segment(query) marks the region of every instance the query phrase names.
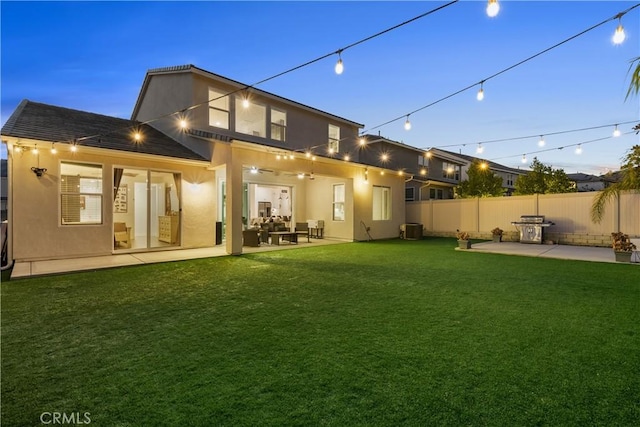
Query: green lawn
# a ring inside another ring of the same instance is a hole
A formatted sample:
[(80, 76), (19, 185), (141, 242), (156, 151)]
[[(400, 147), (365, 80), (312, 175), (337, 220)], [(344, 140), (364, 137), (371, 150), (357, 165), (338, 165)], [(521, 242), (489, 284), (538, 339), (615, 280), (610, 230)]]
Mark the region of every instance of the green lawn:
[(640, 267), (629, 265), (532, 258), (457, 251), (455, 239), (428, 239), (420, 241), (386, 241), (345, 244), (125, 268), (2, 282), (2, 426), (39, 425), (42, 412), (89, 413), (91, 425), (120, 426), (257, 425), (420, 426), (635, 425), (640, 418)]

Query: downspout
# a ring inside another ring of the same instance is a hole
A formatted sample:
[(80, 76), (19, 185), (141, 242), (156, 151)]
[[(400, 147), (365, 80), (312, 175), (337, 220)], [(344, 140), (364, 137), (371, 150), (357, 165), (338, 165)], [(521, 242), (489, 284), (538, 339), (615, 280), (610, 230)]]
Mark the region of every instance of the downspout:
[(13, 170), (13, 161), (12, 150), (10, 150), (8, 141), (5, 141), (7, 148), (7, 176), (8, 180), (7, 184), (7, 238), (6, 242), (7, 246), (7, 265), (1, 268), (2, 271), (9, 270), (13, 267), (14, 263), (13, 254), (13, 179), (14, 175)]

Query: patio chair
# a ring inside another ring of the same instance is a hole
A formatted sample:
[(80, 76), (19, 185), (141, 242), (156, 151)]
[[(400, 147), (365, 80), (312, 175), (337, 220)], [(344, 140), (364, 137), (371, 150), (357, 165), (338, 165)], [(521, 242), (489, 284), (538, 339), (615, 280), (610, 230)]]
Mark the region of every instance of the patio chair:
[(122, 222), (114, 222), (114, 247), (122, 246), (126, 248), (130, 248), (131, 244), (130, 227), (127, 227), (126, 223)]

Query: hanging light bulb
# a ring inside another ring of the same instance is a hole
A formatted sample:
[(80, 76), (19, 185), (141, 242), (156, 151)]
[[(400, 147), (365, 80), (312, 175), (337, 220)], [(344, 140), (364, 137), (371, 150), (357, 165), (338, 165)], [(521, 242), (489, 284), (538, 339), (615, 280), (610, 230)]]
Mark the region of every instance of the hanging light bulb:
[(480, 165), (480, 167), (483, 171), (484, 170), (488, 168), (488, 164), (486, 162), (482, 162)]
[(478, 101), (482, 101), (484, 99), (483, 82), (481, 82), (481, 86), (477, 94), (477, 99)]
[(388, 161), (389, 157), (388, 153), (382, 153), (381, 157), (381, 161), (385, 162)]
[(306, 157), (309, 158), (311, 157), (311, 152), (309, 151), (308, 150), (305, 154)]
[(526, 154), (523, 154), (521, 161), (523, 164), (527, 162)]
[(52, 144), (51, 150), (51, 154), (53, 154), (53, 155), (57, 154), (57, 149), (55, 148), (55, 144)]
[(350, 158), (349, 154), (345, 154), (344, 156), (344, 160), (348, 162), (349, 160), (350, 162)]
[(613, 43), (615, 44), (619, 44), (623, 43), (626, 38), (626, 34), (625, 33), (624, 28), (621, 23), (621, 18), (619, 18), (619, 24), (616, 29), (612, 38)]
[(70, 148), (70, 151), (76, 153), (78, 149), (76, 143), (73, 143)]
[(335, 73), (339, 75), (340, 75), (343, 73), (344, 69), (343, 60), (342, 62), (341, 55), (341, 51), (338, 52), (339, 58), (335, 66)]
[(581, 144), (578, 144), (577, 148), (575, 149), (575, 153), (579, 155), (582, 154), (582, 149)]
[(13, 148), (13, 151), (17, 153), (23, 152), (22, 151), (22, 147), (20, 145), (16, 144)]
[(621, 131), (618, 129), (618, 125), (616, 123), (615, 128), (613, 132), (613, 137), (619, 137), (621, 135)]
[(280, 160), (281, 158), (281, 154), (277, 154), (276, 156), (276, 160)]
[(253, 174), (257, 174), (258, 172), (258, 171), (257, 167), (253, 166), (252, 166), (250, 170), (250, 173)]
[(243, 108), (245, 109), (249, 108), (250, 104), (249, 100), (247, 99), (249, 98), (243, 98), (242, 103)]
[(486, 7), (486, 12), (489, 17), (496, 17), (500, 9), (500, 6), (497, 0), (488, 0), (487, 9)]
[(545, 136), (541, 135), (539, 140), (538, 142), (538, 146), (541, 147), (545, 146), (546, 141), (545, 143), (544, 137)]
[(138, 131), (137, 130), (134, 134), (134, 138), (136, 142), (139, 142), (140, 141), (142, 137), (140, 132)]
[(304, 179), (305, 175), (304, 173), (299, 173), (298, 175), (298, 179)]
[(359, 144), (362, 146), (366, 145), (366, 139), (363, 137), (362, 136), (359, 140)]
[(408, 131), (409, 130), (411, 129), (411, 122), (409, 120), (409, 115), (407, 115), (406, 118), (406, 120), (404, 124), (404, 129)]
[(426, 176), (427, 172), (426, 168), (422, 168), (420, 171), (420, 174), (424, 176), (425, 174)]
[(35, 155), (39, 154), (38, 153), (37, 143), (32, 150), (32, 153)]
[(483, 152), (484, 148), (481, 143), (479, 143), (477, 148), (476, 151), (477, 153), (481, 154)]

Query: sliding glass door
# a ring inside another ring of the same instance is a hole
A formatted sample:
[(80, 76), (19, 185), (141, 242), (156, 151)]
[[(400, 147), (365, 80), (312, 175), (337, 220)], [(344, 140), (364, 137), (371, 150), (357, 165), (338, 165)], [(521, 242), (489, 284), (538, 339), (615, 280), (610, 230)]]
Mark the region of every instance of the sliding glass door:
[(181, 178), (180, 173), (162, 172), (142, 169), (116, 168), (114, 172), (114, 249), (146, 249), (180, 245), (180, 224)]

